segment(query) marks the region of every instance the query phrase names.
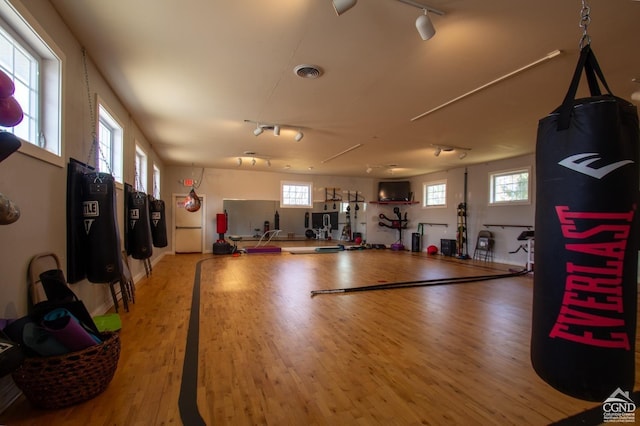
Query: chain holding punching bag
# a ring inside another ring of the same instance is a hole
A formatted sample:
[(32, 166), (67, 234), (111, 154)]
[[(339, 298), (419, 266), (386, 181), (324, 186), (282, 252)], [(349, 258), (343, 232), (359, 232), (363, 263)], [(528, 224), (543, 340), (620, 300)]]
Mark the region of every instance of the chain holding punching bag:
[(156, 199), (149, 195), (149, 208), (153, 246), (159, 248), (168, 246), (167, 237), (166, 222), (165, 205), (164, 201)]
[(136, 191), (128, 192), (128, 200), (127, 204), (128, 212), (128, 231), (127, 233), (129, 254), (135, 259), (143, 260), (151, 257), (153, 251), (152, 246), (152, 240), (149, 213), (148, 199), (145, 193)]
[(122, 270), (119, 232), (117, 220), (116, 205), (115, 182), (112, 175), (100, 172), (101, 173), (89, 173), (82, 176), (82, 193), (83, 219), (85, 235), (84, 249), (85, 247), (86, 276), (89, 281), (95, 283), (109, 283), (119, 279)]
[[(563, 393), (586, 400), (603, 401), (619, 388), (625, 391), (633, 391), (635, 372), (635, 350), (637, 295), (638, 220), (637, 213), (639, 182), (639, 125), (636, 107), (611, 93), (589, 44), (583, 48), (568, 92), (562, 105), (539, 122), (536, 152), (536, 169), (535, 259), (531, 352), (532, 365), (541, 378)], [(591, 97), (574, 99), (583, 70), (589, 85)], [(601, 94), (598, 79), (609, 93)]]

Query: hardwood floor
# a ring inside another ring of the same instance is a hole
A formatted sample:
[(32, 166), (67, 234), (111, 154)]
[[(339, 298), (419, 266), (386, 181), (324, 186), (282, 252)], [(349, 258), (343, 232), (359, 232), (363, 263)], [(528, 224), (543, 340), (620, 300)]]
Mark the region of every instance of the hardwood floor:
[(601, 404), (572, 398), (553, 389), (536, 376), (529, 361), (532, 292), (533, 278), (526, 276), (472, 283), (380, 291), (310, 296), (311, 290), (348, 287), (390, 282), (506, 273), (508, 266), (386, 250), (368, 250), (320, 254), (257, 254), (237, 256), (190, 255), (165, 256), (148, 278), (137, 284), (137, 299), (129, 313), (121, 313), (123, 327), (121, 333), (122, 351), (117, 373), (106, 391), (94, 399), (66, 409), (48, 411), (37, 409), (21, 398), (0, 417), (1, 425), (155, 425), (182, 424), (178, 406), (196, 265), (200, 262), (200, 320), (197, 401), (198, 412), (207, 425), (233, 424), (306, 425), (340, 425), (489, 424), (546, 425), (593, 408)]

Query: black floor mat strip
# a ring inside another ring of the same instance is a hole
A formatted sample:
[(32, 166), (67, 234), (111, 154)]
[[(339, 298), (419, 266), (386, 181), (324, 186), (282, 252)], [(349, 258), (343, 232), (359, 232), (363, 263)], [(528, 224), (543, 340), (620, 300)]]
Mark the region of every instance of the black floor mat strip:
[(206, 425), (199, 412), (197, 404), (198, 370), (199, 330), (200, 292), (201, 270), (201, 265), (204, 261), (209, 259), (203, 259), (196, 264), (191, 307), (186, 343), (185, 354), (179, 398), (178, 402), (180, 415), (182, 421), (185, 426), (195, 426)]

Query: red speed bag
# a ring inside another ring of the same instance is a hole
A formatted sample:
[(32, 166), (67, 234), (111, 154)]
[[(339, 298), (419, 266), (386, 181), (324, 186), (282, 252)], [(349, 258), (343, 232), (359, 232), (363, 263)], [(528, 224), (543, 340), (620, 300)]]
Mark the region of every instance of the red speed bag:
[[(586, 400), (603, 401), (618, 389), (632, 391), (634, 386), (637, 295), (637, 263), (639, 235), (637, 212), (639, 181), (639, 128), (636, 106), (612, 95), (590, 47), (586, 46), (582, 51), (571, 85), (562, 106), (539, 122), (536, 155), (535, 267), (532, 318), (531, 359), (534, 369), (542, 379), (563, 393)], [(586, 74), (592, 96), (584, 99), (574, 99), (583, 69)], [(609, 93), (601, 95), (597, 79), (601, 81)]]

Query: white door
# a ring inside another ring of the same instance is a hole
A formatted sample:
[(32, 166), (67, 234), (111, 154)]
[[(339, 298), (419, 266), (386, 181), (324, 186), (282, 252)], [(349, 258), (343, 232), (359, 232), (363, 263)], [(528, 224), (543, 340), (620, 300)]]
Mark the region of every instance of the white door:
[(185, 200), (187, 194), (174, 194), (173, 198), (174, 226), (174, 253), (200, 253), (204, 252), (204, 231), (205, 203), (204, 196), (198, 195), (201, 199), (201, 208), (195, 212), (190, 212), (184, 208)]

